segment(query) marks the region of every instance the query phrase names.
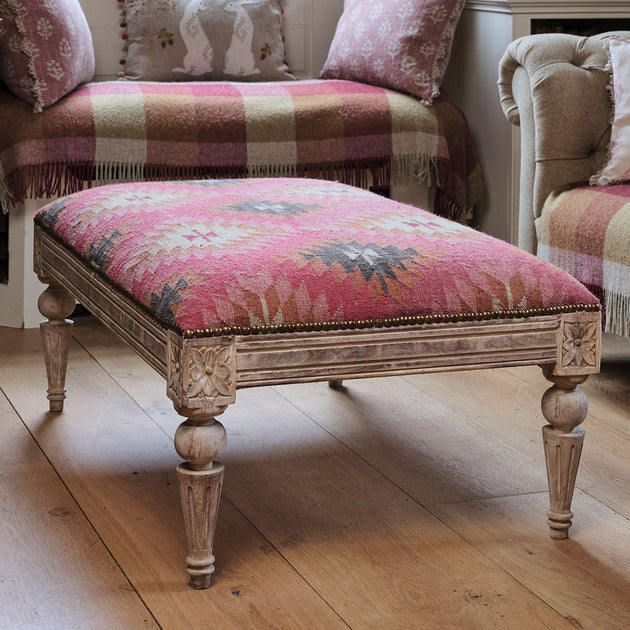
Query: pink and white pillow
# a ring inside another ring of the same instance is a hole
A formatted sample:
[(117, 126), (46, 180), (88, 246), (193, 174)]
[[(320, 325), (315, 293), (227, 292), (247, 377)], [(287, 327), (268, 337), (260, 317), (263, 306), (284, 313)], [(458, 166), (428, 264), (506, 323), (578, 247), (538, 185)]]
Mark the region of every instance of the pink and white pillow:
[(0, 73), (9, 90), (20, 98), (34, 105), (34, 110), (38, 112), (54, 103), (79, 85), (94, 78), (95, 60), (91, 34), (84, 14), (78, 0), (4, 0), (0, 5)]
[(454, 32), (466, 0), (346, 0), (329, 53), (319, 78), (352, 80), (390, 88), (416, 95), (428, 106), (439, 94), (440, 86), (449, 60)]
[(608, 159), (600, 171), (590, 179), (590, 185), (608, 185), (626, 182), (630, 182), (630, 41), (612, 38), (605, 41), (609, 57), (609, 63), (607, 67), (611, 72), (611, 89), (614, 113), (613, 117)]

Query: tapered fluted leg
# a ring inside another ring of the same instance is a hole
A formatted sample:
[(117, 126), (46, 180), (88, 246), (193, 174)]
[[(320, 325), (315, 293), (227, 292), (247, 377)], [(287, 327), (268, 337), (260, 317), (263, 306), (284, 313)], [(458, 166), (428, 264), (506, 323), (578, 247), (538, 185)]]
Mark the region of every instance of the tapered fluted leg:
[(543, 427), (543, 436), (550, 496), (550, 508), (547, 514), (551, 539), (563, 539), (568, 537), (568, 531), (572, 524), (571, 505), (584, 437), (584, 430), (576, 427), (587, 417), (587, 396), (576, 386), (586, 380), (587, 376), (554, 376), (549, 370), (545, 370), (545, 376), (555, 384), (544, 393), (542, 400), (542, 413), (550, 425)]
[(65, 383), (73, 321), (66, 319), (73, 311), (76, 302), (64, 288), (51, 284), (41, 295), (38, 302), (39, 311), (49, 320), (40, 324), (48, 382), (48, 392), (49, 408), (51, 412), (59, 412), (63, 411), (65, 397)]
[(226, 443), (226, 433), (224, 427), (212, 417), (199, 419), (189, 419), (180, 425), (175, 436), (175, 447), (178, 453), (186, 462), (176, 467), (188, 546), (187, 565), (191, 586), (198, 589), (204, 589), (210, 586), (215, 560), (212, 552), (222, 486), (224, 467), (221, 463), (214, 461), (224, 450)]

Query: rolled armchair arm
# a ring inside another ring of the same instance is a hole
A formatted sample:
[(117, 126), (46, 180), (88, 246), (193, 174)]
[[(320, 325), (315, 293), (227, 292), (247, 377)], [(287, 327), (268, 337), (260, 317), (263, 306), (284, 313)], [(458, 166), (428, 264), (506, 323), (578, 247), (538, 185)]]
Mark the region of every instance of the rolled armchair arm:
[(607, 157), (612, 106), (608, 89), (609, 77), (604, 39), (613, 35), (630, 40), (630, 32), (619, 31), (588, 37), (560, 34), (531, 35), (517, 39), (509, 45), (499, 64), (499, 94), (504, 113), (510, 122), (521, 127), (521, 153), (519, 207), (519, 246), (533, 253), (536, 252), (535, 219), (540, 216), (543, 204), (550, 192), (565, 185), (586, 180), (597, 172)]

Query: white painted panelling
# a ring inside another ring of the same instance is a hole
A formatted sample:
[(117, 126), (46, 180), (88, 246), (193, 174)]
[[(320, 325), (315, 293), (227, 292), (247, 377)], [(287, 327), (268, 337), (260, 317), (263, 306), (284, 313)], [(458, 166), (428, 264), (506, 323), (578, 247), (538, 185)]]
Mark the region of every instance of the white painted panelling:
[(309, 9), (312, 2), (312, 0), (284, 0), (283, 4), (284, 12), (284, 22), (287, 24), (303, 24), (307, 23), (307, 4)]
[(310, 60), (307, 60), (304, 43), (307, 31), (310, 31), (310, 25), (302, 24), (293, 24), (285, 23), (283, 27), (283, 31), (285, 39), (285, 50), (290, 70), (298, 76), (308, 76), (310, 73)]

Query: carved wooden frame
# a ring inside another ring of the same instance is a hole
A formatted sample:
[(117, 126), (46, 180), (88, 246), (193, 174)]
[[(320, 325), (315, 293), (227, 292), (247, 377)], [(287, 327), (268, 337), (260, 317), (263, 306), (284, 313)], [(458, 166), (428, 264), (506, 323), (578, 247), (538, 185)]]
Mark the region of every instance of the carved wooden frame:
[(274, 384), (325, 381), (336, 387), (345, 379), (539, 364), (552, 385), (542, 397), (542, 412), (549, 424), (543, 430), (550, 494), (548, 521), (552, 538), (567, 538), (572, 516), (570, 508), (584, 433), (578, 426), (586, 417), (587, 401), (578, 385), (600, 369), (600, 311), (559, 312), (547, 315), (376, 328), (190, 338), (178, 335), (160, 324), (37, 227), (35, 232), (35, 271), (49, 286), (40, 299), (39, 308), (48, 321), (42, 324), (51, 411), (62, 411), (65, 394), (65, 378), (71, 323), (67, 318), (74, 305), (74, 297), (125, 341), (167, 380), (167, 392), (177, 412), (186, 419), (176, 431), (175, 448), (185, 461), (177, 469), (188, 544), (187, 566), (193, 588), (208, 588), (214, 567), (212, 548), (224, 467), (216, 461), (225, 448), (226, 432), (215, 418), (236, 400), (236, 389)]

